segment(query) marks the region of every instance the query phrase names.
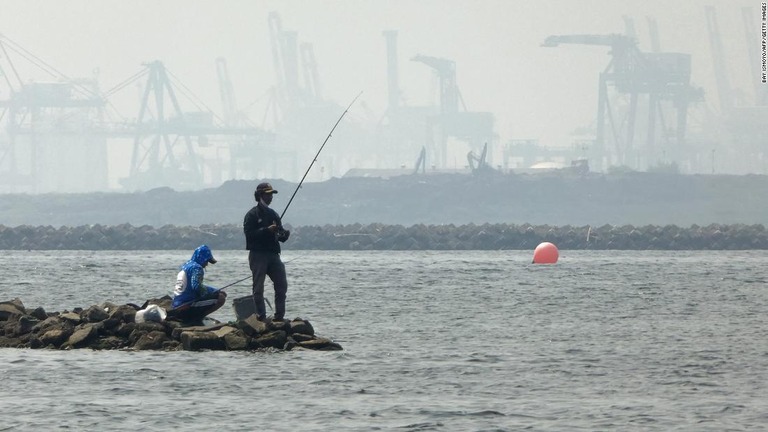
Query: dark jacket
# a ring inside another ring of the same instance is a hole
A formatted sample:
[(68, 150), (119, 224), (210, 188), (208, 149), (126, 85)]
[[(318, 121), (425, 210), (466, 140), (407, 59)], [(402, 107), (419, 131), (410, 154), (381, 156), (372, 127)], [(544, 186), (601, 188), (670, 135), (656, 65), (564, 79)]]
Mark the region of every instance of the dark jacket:
[[(252, 251), (279, 253), (282, 251), (278, 240), (285, 241), (287, 236), (278, 236), (278, 233), (284, 231), (282, 225), (279, 215), (272, 209), (260, 203), (246, 213), (243, 224), (246, 241), (246, 249)], [(272, 232), (267, 228), (274, 223), (279, 227), (277, 233)]]

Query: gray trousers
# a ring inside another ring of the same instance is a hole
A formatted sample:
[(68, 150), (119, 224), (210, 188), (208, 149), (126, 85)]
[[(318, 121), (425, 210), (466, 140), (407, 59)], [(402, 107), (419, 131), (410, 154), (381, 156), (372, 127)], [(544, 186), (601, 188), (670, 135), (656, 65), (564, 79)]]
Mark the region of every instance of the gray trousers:
[(287, 280), (285, 266), (281, 259), (279, 254), (267, 252), (249, 251), (249, 264), (252, 274), (252, 279), (253, 283), (252, 290), (253, 298), (259, 320), (266, 318), (266, 311), (264, 297), (264, 285), (266, 276), (269, 276), (273, 283), (275, 295), (275, 303), (274, 318), (282, 320), (285, 314), (285, 308), (287, 289)]

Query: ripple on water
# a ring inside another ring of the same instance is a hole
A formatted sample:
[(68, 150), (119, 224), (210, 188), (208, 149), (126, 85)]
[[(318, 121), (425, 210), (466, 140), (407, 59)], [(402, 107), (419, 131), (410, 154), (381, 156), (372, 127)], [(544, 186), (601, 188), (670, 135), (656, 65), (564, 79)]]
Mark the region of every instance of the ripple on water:
[[(318, 332), (343, 342), (344, 352), (330, 352), (186, 353), (0, 350), (4, 388), (0, 395), (0, 429), (99, 429), (99, 417), (116, 429), (179, 430), (193, 425), (202, 430), (329, 430), (550, 430), (756, 430), (768, 422), (763, 403), (768, 372), (768, 341), (763, 336), (768, 299), (763, 268), (768, 253), (678, 252), (567, 251), (556, 266), (532, 266), (529, 251), (478, 252), (342, 252), (308, 251), (289, 265), (289, 312), (310, 320)], [(187, 256), (176, 251), (93, 253), (72, 251), (37, 253), (9, 253), (15, 265), (5, 269), (4, 277), (29, 283), (3, 286), (5, 295), (51, 311), (111, 301), (139, 303), (155, 294), (169, 291), (164, 287)], [(244, 273), (243, 251), (220, 251), (205, 280), (232, 281)], [(231, 295), (247, 295), (249, 286), (234, 286)], [(225, 308), (215, 318), (230, 320), (233, 312)], [(206, 408), (200, 412), (189, 409), (200, 404)]]

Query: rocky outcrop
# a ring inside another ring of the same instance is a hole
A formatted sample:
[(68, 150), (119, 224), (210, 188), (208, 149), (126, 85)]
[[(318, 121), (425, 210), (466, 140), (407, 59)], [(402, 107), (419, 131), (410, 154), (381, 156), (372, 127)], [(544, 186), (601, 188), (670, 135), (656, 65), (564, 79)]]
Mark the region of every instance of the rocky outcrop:
[[(292, 228), (290, 240), (282, 246), (285, 250), (533, 250), (540, 242), (549, 241), (564, 249), (657, 250), (723, 250), (768, 249), (768, 233), (763, 225), (732, 225), (712, 224), (705, 226), (693, 225), (689, 227), (645, 225), (559, 226), (522, 224), (418, 225), (409, 226), (376, 224), (364, 225), (345, 225), (306, 226)], [(244, 238), (241, 225), (205, 225), (194, 227), (165, 226), (157, 228), (124, 224), (116, 226), (44, 227), (21, 226), (12, 228), (0, 225), (0, 250), (191, 250), (204, 243), (217, 250), (226, 249), (235, 250), (244, 248)]]
[(19, 298), (0, 303), (0, 347), (15, 348), (79, 349), (84, 348), (99, 350), (188, 350), (192, 351), (211, 350), (223, 350), (238, 351), (307, 349), (312, 350), (342, 350), (341, 346), (332, 340), (315, 335), (313, 326), (306, 320), (296, 318), (290, 321), (258, 321), (254, 315), (233, 322), (202, 326), (188, 326), (174, 320), (135, 322), (136, 312), (152, 303), (167, 308), (171, 299), (167, 297), (149, 300), (141, 307), (133, 304), (117, 305), (109, 302), (84, 308), (76, 308), (71, 311), (47, 312), (41, 308), (27, 309)]

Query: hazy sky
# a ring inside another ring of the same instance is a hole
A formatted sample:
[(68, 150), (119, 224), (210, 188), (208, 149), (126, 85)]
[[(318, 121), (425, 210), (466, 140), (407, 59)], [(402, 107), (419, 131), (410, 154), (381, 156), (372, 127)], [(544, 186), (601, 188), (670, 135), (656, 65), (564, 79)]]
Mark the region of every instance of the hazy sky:
[[(274, 82), (267, 16), (273, 10), (280, 14), (284, 29), (297, 31), (299, 41), (313, 44), (325, 97), (345, 106), (358, 92), (363, 91), (357, 115), (382, 116), (387, 102), (385, 41), (381, 31), (398, 30), (400, 84), (406, 101), (412, 105), (427, 105), (434, 96), (431, 68), (408, 60), (417, 53), (455, 60), (458, 85), (469, 110), (494, 112), (501, 143), (513, 138), (537, 138), (545, 145), (569, 145), (571, 132), (595, 121), (598, 74), (609, 62), (608, 47), (569, 45), (546, 49), (539, 45), (551, 34), (606, 34), (624, 32), (623, 14), (634, 18), (641, 49), (651, 51), (646, 16), (653, 16), (658, 24), (662, 51), (693, 54), (693, 84), (703, 87), (713, 108), (717, 100), (704, 9), (708, 4), (716, 7), (732, 85), (749, 92), (751, 84), (746, 71), (759, 66), (748, 64), (741, 7), (760, 8), (760, 0), (693, 0), (584, 0), (580, 1), (522, 0), (225, 0), (1, 0), (0, 32), (70, 77), (89, 76), (98, 68), (101, 87), (105, 91), (140, 70), (142, 62), (159, 60), (215, 111), (221, 111), (214, 59), (225, 57), (240, 107), (263, 102), (265, 93)], [(136, 117), (138, 90), (130, 90), (130, 104), (115, 103), (125, 117)], [(759, 39), (748, 43), (758, 48)], [(31, 75), (30, 80), (45, 78)]]

